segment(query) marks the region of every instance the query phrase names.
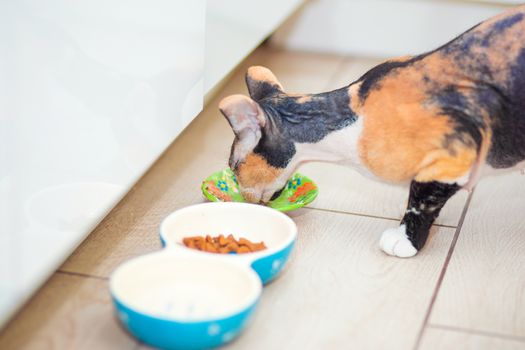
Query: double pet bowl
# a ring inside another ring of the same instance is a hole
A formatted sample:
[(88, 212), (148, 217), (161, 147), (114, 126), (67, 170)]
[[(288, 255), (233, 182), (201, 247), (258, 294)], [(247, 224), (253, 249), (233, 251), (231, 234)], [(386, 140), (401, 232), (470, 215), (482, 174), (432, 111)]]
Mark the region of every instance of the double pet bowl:
[[(284, 266), (294, 245), (298, 228), (289, 217), (275, 210), (263, 206), (241, 203), (205, 203), (184, 208), (169, 215), (160, 225), (160, 238), (165, 248), (161, 251), (129, 260), (114, 270), (110, 280), (110, 290), (119, 320), (132, 334), (145, 343), (162, 349), (203, 349), (215, 347), (231, 341), (242, 331), (256, 307), (262, 291), (262, 286), (275, 278)], [(253, 242), (264, 241), (268, 249), (252, 253), (238, 254), (214, 254), (187, 248), (182, 244), (182, 238), (190, 236), (214, 236), (233, 234), (236, 238), (243, 237)]]

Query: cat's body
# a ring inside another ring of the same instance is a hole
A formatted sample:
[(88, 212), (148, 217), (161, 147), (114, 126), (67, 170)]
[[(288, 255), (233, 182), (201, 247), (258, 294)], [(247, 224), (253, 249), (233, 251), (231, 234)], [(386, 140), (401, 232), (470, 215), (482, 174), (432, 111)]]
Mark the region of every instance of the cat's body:
[(307, 161), (326, 161), (349, 165), (365, 174), (388, 182), (411, 183), (408, 208), (400, 227), (384, 232), (380, 245), (389, 254), (403, 257), (412, 256), (424, 245), (431, 225), (448, 199), (461, 188), (471, 188), (485, 168), (496, 171), (525, 166), (525, 5), (481, 23), (440, 48), (422, 55), (390, 60), (372, 69), (350, 85), (328, 93), (305, 95), (287, 94), (270, 71), (262, 67), (251, 67), (246, 77), (251, 99), (236, 94), (223, 100), (220, 107), (232, 126), (236, 135), (229, 164), (237, 175), (244, 195), (251, 201), (268, 201), (298, 166)]

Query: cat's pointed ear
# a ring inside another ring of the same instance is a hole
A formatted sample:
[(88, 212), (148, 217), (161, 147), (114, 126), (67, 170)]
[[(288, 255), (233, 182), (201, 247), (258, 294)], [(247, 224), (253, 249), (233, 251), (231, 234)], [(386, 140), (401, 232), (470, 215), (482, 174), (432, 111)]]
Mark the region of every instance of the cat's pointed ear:
[(246, 82), (251, 98), (258, 101), (272, 94), (279, 93), (284, 91), (282, 86), (277, 79), (273, 73), (267, 68), (260, 66), (253, 66), (248, 69), (246, 76)]
[(262, 110), (257, 103), (248, 97), (243, 95), (231, 95), (221, 100), (219, 104), (219, 108), (221, 112), (226, 118), (231, 126), (236, 136), (240, 139), (255, 136), (257, 143), (261, 136), (261, 129), (266, 125), (266, 119)]

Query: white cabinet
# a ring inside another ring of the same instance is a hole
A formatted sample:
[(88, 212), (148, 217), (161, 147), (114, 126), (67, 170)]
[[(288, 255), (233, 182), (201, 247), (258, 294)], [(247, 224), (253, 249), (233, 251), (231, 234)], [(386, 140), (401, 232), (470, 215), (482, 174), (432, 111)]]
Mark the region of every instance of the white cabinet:
[(26, 0), (0, 2), (0, 324), (29, 296), (70, 253), (165, 149), (202, 108), (204, 64), (205, 0), (102, 1)]

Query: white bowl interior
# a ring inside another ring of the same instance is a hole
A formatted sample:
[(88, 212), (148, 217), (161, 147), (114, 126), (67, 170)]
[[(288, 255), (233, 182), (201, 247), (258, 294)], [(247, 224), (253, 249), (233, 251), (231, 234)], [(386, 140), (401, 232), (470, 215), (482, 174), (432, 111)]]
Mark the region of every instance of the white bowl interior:
[(295, 239), (297, 228), (294, 222), (288, 216), (275, 210), (258, 205), (239, 203), (205, 203), (184, 208), (173, 213), (166, 218), (161, 225), (161, 234), (167, 246), (175, 244), (182, 244), (183, 237), (209, 235), (213, 237), (222, 234), (226, 236), (231, 234), (237, 239), (243, 237), (255, 243), (263, 240), (269, 251), (274, 251), (284, 248)]
[(197, 321), (219, 319), (240, 312), (257, 300), (261, 292), (261, 284), (256, 274), (247, 267), (227, 261), (218, 261), (200, 257), (181, 257), (165, 252), (161, 252), (140, 257), (129, 261), (120, 266), (111, 277), (110, 287), (113, 296), (126, 306), (137, 311), (156, 317), (181, 321)]

